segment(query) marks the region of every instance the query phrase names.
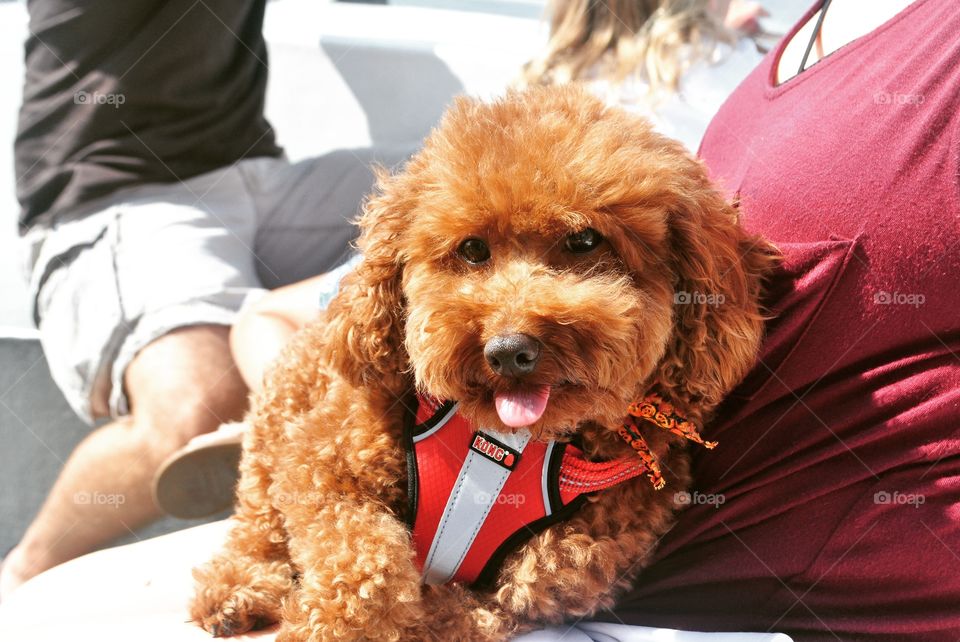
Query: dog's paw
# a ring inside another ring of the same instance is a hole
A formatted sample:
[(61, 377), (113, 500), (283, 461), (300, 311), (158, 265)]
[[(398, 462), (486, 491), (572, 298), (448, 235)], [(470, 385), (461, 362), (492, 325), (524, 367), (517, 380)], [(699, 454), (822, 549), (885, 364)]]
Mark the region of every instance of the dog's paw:
[(241, 592), (235, 594), (206, 610), (205, 614), (201, 615), (197, 610), (199, 605), (195, 604), (194, 613), (194, 618), (201, 626), (205, 630), (214, 637), (227, 637), (266, 627), (276, 621), (267, 614), (258, 613), (252, 607), (256, 600)]
[(282, 599), (293, 589), (293, 582), (289, 565), (281, 562), (268, 563), (218, 557), (208, 564), (194, 571), (194, 576), (197, 581), (197, 591), (190, 607), (191, 618), (215, 637), (227, 637), (267, 626), (279, 620)]

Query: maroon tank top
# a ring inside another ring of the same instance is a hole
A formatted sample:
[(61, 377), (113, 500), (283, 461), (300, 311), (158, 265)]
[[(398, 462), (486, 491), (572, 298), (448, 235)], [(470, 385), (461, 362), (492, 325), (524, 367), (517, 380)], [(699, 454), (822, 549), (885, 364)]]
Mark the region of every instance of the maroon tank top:
[(774, 80), (782, 42), (725, 103), (707, 131), (700, 151), (714, 179), (740, 200), (746, 226), (781, 245), (787, 263), (772, 283), (769, 304), (778, 317), (770, 323), (761, 360), (703, 433), (722, 444), (715, 452), (694, 451), (695, 489), (703, 496), (722, 494), (724, 502), (694, 503), (662, 542), (655, 561), (615, 611), (627, 623), (705, 630), (769, 630), (787, 632), (797, 639), (960, 640), (960, 196), (960, 2), (919, 0), (876, 30), (852, 42), (778, 87)]

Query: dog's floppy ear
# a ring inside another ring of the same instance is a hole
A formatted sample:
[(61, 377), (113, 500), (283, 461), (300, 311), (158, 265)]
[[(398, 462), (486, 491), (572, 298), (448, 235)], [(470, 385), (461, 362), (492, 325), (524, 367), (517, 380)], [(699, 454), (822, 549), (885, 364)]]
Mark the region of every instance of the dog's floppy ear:
[(725, 202), (700, 172), (686, 177), (693, 180), (682, 191), (668, 218), (671, 242), (671, 257), (676, 278), (674, 298), (675, 331), (659, 368), (658, 379), (665, 392), (678, 402), (697, 407), (708, 414), (745, 375), (755, 362), (762, 337), (764, 316), (759, 303), (762, 281), (779, 259), (776, 249), (761, 238), (746, 233), (739, 224), (737, 208)]
[(415, 197), (406, 175), (391, 176), (384, 170), (378, 169), (377, 192), (366, 202), (358, 222), (361, 231), (357, 244), (363, 258), (354, 271), (343, 279), (339, 292), (328, 309), (325, 321), (327, 325), (324, 341), (327, 360), (353, 385), (377, 384), (392, 388), (398, 387), (408, 361), (404, 345), (404, 302), (401, 285), (404, 260), (402, 242)]

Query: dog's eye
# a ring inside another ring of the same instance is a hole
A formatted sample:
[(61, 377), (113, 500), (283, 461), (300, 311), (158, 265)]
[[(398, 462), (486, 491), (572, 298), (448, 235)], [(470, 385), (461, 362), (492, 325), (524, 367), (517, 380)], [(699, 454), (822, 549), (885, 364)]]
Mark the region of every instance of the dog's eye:
[(579, 254), (591, 252), (599, 246), (603, 239), (602, 234), (591, 228), (587, 228), (579, 232), (569, 235), (565, 240), (565, 248), (570, 252)]
[(490, 257), (490, 251), (488, 246), (483, 240), (476, 238), (469, 238), (462, 243), (458, 249), (458, 253), (463, 259), (472, 264), (480, 264), (486, 262)]

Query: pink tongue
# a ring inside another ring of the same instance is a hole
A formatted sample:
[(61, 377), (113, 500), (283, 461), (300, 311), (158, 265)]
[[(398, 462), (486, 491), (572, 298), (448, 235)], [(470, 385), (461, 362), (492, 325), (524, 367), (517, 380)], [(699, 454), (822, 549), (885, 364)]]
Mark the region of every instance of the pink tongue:
[(550, 386), (544, 385), (532, 391), (505, 393), (498, 393), (495, 398), (495, 406), (502, 422), (508, 427), (524, 427), (535, 423), (542, 415), (545, 410), (550, 393)]

